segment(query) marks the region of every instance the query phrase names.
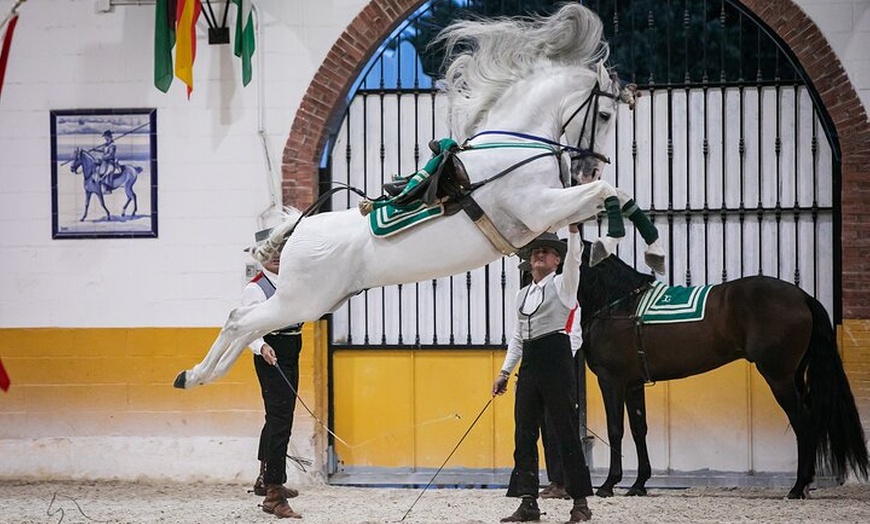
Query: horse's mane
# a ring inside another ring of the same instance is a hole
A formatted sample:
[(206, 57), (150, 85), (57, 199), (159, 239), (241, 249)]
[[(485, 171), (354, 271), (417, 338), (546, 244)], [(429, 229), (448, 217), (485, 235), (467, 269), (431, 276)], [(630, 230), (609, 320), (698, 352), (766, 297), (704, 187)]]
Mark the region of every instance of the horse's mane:
[(518, 81), (529, 77), (543, 68), (568, 67), (594, 71), (597, 63), (607, 59), (610, 49), (604, 40), (601, 21), (594, 12), (579, 4), (567, 4), (550, 16), (537, 16), (466, 20), (455, 22), (443, 30), (432, 43), (445, 45), (445, 63), (449, 63), (441, 89), (448, 95), (450, 126), (455, 137), (463, 138), (472, 135), (486, 114), (507, 90)]
[(581, 316), (583, 324), (607, 306), (614, 306), (614, 312), (633, 305), (634, 300), (625, 300), (619, 302), (656, 279), (652, 275), (640, 273), (613, 254), (608, 257), (594, 267), (589, 267), (589, 257), (591, 250), (591, 244), (584, 241), (584, 249), (582, 257), (580, 283), (577, 298), (581, 308)]

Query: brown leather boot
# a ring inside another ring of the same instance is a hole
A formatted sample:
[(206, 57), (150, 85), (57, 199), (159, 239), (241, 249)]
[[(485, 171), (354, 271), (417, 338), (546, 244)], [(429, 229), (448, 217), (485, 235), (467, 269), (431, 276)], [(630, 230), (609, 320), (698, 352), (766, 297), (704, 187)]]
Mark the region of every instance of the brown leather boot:
[(302, 518), (302, 515), (295, 512), (288, 503), (286, 498), (283, 494), (284, 487), (280, 485), (268, 484), (266, 487), (266, 496), (262, 503), (262, 508), (264, 512), (272, 514), (280, 518)]
[(574, 504), (570, 513), (570, 517), (566, 524), (569, 524), (579, 522), (585, 522), (591, 520), (592, 516), (591, 508), (589, 508), (585, 497), (574, 500)]
[(500, 522), (519, 522), (538, 521), (540, 518), (540, 511), (534, 498), (527, 497), (523, 497), (521, 504), (515, 512), (509, 516), (501, 519)]
[(564, 487), (560, 484), (552, 482), (540, 492), (540, 497), (546, 499), (571, 499), (570, 494), (569, 496)]

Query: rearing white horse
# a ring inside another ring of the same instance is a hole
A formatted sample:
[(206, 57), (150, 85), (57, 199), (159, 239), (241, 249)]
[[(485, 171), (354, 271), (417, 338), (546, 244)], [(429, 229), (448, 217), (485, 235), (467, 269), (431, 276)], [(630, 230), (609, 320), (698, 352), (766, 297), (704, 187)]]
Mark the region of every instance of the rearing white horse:
[[(311, 215), (297, 221), (299, 212), (274, 229), (268, 243), (255, 254), (262, 260), (283, 243), (276, 294), (264, 303), (234, 309), (203, 361), (177, 376), (174, 386), (185, 388), (214, 381), (226, 373), (249, 343), (262, 335), (291, 324), (319, 319), (355, 294), (369, 288), (421, 281), (460, 273), (483, 266), (524, 245), (542, 233), (594, 218), (609, 203), (626, 204), (613, 186), (597, 178), (603, 149), (612, 129), (618, 102), (628, 97), (603, 66), (609, 52), (598, 16), (580, 4), (568, 4), (551, 16), (455, 22), (438, 36), (452, 59), (444, 83), (450, 106), (450, 126), (454, 137), (464, 145), (459, 155), (473, 184), (487, 180), (471, 194), (502, 240), (499, 248), (464, 212), (434, 219), (405, 232), (385, 238), (372, 236), (368, 219), (354, 209)], [(599, 242), (602, 258), (614, 250), (619, 235)], [(608, 206), (608, 218), (621, 220), (620, 207)], [(579, 184), (581, 176), (597, 179), (581, 185), (572, 185), (572, 173)]]

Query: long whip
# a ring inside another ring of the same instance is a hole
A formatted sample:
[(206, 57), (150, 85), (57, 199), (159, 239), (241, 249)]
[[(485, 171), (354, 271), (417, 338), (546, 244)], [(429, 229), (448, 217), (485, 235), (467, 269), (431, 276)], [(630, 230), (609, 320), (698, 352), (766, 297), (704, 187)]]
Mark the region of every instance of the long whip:
[[(151, 125), (151, 122), (147, 122), (145, 123), (117, 136), (112, 139), (116, 141), (145, 127)], [(98, 145), (84, 151), (90, 153), (102, 147), (102, 145)], [(60, 165), (63, 166), (71, 162), (74, 159), (70, 159), (61, 163)]]
[(273, 366), (279, 373), (296, 396), (297, 399), (316, 422), (337, 440), (349, 448), (352, 447), (345, 440), (341, 438), (331, 430), (321, 421), (307, 405), (298, 393), (286, 375), (276, 362)]
[(487, 402), (474, 420), (457, 443), (453, 449), (429, 481), (403, 516), (400, 522), (404, 522), (405, 518), (409, 515), (413, 508), (434, 481), (438, 474), (439, 474), (473, 428), (484, 413), (492, 403), (495, 397), (493, 395)]

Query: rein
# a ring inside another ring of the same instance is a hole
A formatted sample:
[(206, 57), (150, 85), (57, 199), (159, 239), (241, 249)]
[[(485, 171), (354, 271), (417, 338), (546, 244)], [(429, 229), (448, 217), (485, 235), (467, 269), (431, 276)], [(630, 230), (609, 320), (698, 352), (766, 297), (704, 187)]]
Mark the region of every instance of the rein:
[[(651, 286), (652, 282), (647, 282), (642, 285), (634, 289), (624, 296), (614, 300), (606, 305), (600, 308), (591, 315), (587, 320), (581, 323), (586, 327), (593, 319), (604, 318), (604, 313), (612, 310), (622, 303), (631, 299), (636, 296), (641, 294), (647, 290)], [(633, 315), (625, 317), (626, 318), (632, 318)], [(608, 316), (607, 318), (618, 318), (616, 317)]]
[[(558, 147), (563, 151), (554, 151), (554, 154), (566, 151), (576, 153), (576, 158), (582, 158), (590, 156), (604, 161), (610, 163), (609, 158), (590, 149), (584, 149), (579, 147), (579, 141), (577, 147), (566, 144), (546, 138), (521, 132), (501, 130), (485, 130), (476, 134), (466, 140), (466, 144), (470, 141), (478, 137), (486, 135), (493, 135), (510, 136), (520, 138)], [(472, 149), (485, 147), (485, 145), (476, 146), (472, 145), (462, 147), (465, 149)], [(503, 147), (512, 147), (513, 145), (504, 144)], [(515, 147), (523, 147), (521, 144)], [(578, 112), (583, 106), (577, 110)], [(562, 131), (564, 133), (564, 125)], [(495, 147), (501, 147), (501, 145)]]
[(647, 282), (633, 290), (626, 295), (609, 303), (592, 314), (590, 318), (581, 322), (582, 330), (586, 331), (593, 320), (602, 318), (631, 320), (634, 325), (637, 343), (637, 354), (641, 369), (641, 374), (644, 384), (653, 384), (656, 382), (651, 379), (645, 348), (643, 342), (643, 323), (641, 317), (631, 314), (624, 317), (613, 317), (615, 316), (604, 317), (603, 313), (607, 311), (612, 311), (615, 307), (644, 293), (652, 286), (652, 282)]

